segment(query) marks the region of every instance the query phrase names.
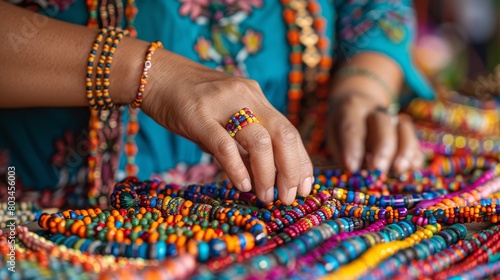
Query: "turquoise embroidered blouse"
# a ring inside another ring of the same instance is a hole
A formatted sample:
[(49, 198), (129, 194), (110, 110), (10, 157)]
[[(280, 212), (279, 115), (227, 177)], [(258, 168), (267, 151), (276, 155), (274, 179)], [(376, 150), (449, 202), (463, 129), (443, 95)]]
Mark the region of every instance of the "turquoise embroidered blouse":
[[(289, 65), (288, 56), (290, 51), (286, 36), (286, 28), (282, 15), (283, 8), (279, 1), (265, 0), (255, 0), (223, 1), (239, 7), (233, 14), (221, 14), (222, 21), (212, 22), (205, 17), (210, 11), (203, 5), (212, 1), (207, 0), (137, 0), (138, 13), (135, 22), (139, 39), (148, 41), (161, 40), (166, 49), (213, 68), (221, 68), (222, 57), (230, 55), (235, 61), (234, 73), (247, 76), (258, 81), (270, 102), (283, 113), (286, 109)], [(87, 108), (31, 108), (27, 109), (0, 109), (0, 125), (2, 132), (0, 139), (0, 150), (5, 150), (3, 162), (13, 164), (23, 185), (38, 189), (75, 184), (84, 184), (86, 155), (88, 147), (86, 141), (89, 112)], [(407, 84), (419, 97), (432, 98), (433, 92), (413, 65), (409, 54), (414, 28), (411, 1), (403, 0), (335, 0), (317, 0), (321, 6), (321, 12), (327, 23), (326, 34), (330, 40), (331, 52), (341, 60), (363, 51), (376, 51), (387, 55), (399, 63), (404, 72)], [(173, 167), (179, 162), (193, 164), (200, 161), (202, 153), (193, 143), (164, 129), (143, 113), (139, 113), (140, 131), (136, 139), (139, 151), (136, 161), (140, 168), (139, 177), (144, 179), (153, 174), (159, 174)], [(59, 20), (85, 25), (88, 18), (88, 11), (84, 0), (77, 0), (64, 10), (45, 12)], [(218, 25), (222, 31), (214, 35), (212, 25)], [(125, 164), (125, 157), (122, 153), (120, 165), (122, 171)], [(127, 121), (127, 113), (122, 120)]]

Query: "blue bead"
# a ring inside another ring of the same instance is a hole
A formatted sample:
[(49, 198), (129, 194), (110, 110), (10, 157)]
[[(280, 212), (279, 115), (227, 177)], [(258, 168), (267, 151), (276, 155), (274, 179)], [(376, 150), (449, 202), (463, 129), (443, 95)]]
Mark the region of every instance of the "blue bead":
[(220, 257), (226, 254), (226, 243), (220, 239), (216, 238), (213, 238), (209, 243), (210, 251), (210, 255), (214, 257)]
[(157, 242), (157, 258), (160, 260), (164, 260), (166, 258), (167, 254), (167, 246), (165, 242), (161, 240)]
[(246, 245), (246, 241), (245, 237), (241, 234), (239, 234), (238, 237), (240, 245), (241, 250), (243, 251)]
[(177, 256), (177, 249), (175, 245), (176, 244), (167, 244), (166, 248), (167, 252), (167, 256)]
[(138, 251), (138, 257), (144, 259), (148, 258), (147, 257), (147, 253), (148, 245), (147, 243), (144, 243), (140, 245)]
[(205, 242), (199, 242), (198, 245), (198, 259), (200, 262), (204, 262), (208, 260), (209, 256), (209, 245)]

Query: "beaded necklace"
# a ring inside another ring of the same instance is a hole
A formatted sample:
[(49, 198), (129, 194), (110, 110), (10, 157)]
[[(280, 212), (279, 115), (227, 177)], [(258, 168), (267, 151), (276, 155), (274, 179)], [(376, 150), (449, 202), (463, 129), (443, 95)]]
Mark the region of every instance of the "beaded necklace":
[[(114, 109), (109, 111), (90, 110), (89, 129), (89, 135), (90, 147), (88, 161), (88, 177), (87, 179), (89, 188), (88, 195), (90, 205), (98, 205), (105, 208), (108, 202), (107, 196), (115, 182), (114, 176), (118, 166), (118, 159), (121, 143), (121, 134), (122, 128), (121, 113), (121, 109)], [(100, 2), (100, 6), (98, 0), (87, 0), (87, 5), (89, 13), (89, 19), (87, 25), (90, 28), (106, 27), (110, 26), (115, 27), (122, 25), (123, 13), (123, 3), (119, 0), (105, 0)], [(125, 9), (126, 23), (126, 29), (132, 37), (137, 36), (134, 25), (134, 20), (137, 10), (134, 0), (129, 0)], [(135, 111), (130, 111), (131, 117), (127, 128), (128, 138), (127, 136), (126, 152), (136, 147), (135, 143), (129, 144), (134, 138), (136, 132), (132, 128), (137, 121)], [(97, 79), (96, 82), (101, 80)]]

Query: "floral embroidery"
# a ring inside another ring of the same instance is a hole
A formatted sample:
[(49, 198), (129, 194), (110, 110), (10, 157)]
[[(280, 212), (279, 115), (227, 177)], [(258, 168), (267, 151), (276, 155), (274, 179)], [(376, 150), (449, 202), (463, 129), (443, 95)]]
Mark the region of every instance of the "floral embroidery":
[(55, 13), (66, 10), (69, 6), (75, 2), (75, 0), (6, 0), (6, 1), (19, 6), (26, 8), (35, 12), (42, 11), (49, 16), (53, 16)]
[(209, 0), (181, 0), (179, 1), (183, 4), (182, 5), (180, 9), (180, 14), (184, 16), (190, 15), (191, 19), (195, 20), (196, 19), (204, 14), (206, 14), (209, 3)]
[(250, 29), (245, 33), (245, 35), (242, 40), (242, 41), (245, 45), (246, 50), (249, 54), (253, 54), (260, 50), (261, 46), (262, 36), (260, 33), (257, 33)]
[[(249, 55), (253, 55), (261, 49), (262, 35), (254, 30), (249, 29), (244, 32), (240, 31), (239, 24), (251, 13), (253, 8), (257, 8), (262, 7), (262, 0), (220, 0), (216, 1), (202, 0), (178, 0), (182, 3), (179, 12), (182, 16), (189, 16), (192, 20), (201, 25), (210, 25), (211, 37), (207, 38), (203, 36), (198, 37), (194, 47), (201, 61), (214, 61), (217, 65), (217, 69), (236, 76), (247, 76), (245, 62)], [(241, 46), (239, 50), (233, 53), (228, 50), (234, 47), (229, 48), (226, 44)]]
[[(353, 11), (350, 13), (343, 13), (346, 15), (340, 19), (340, 37), (348, 42), (355, 43), (359, 40), (360, 45), (366, 36), (371, 37), (368, 33), (376, 27), (386, 35), (388, 39), (395, 43), (400, 43), (406, 38), (407, 34), (405, 28), (413, 19), (411, 13), (406, 10), (407, 6), (403, 4), (401, 0), (393, 0), (387, 1), (376, 0), (377, 6), (373, 7), (361, 2), (352, 1), (348, 1), (349, 7)], [(390, 9), (383, 7), (378, 7), (381, 5), (391, 5)]]
[(195, 49), (198, 54), (199, 54), (199, 58), (202, 60), (208, 60), (210, 59), (210, 55), (209, 54), (211, 46), (211, 42), (203, 37), (199, 37), (195, 46)]

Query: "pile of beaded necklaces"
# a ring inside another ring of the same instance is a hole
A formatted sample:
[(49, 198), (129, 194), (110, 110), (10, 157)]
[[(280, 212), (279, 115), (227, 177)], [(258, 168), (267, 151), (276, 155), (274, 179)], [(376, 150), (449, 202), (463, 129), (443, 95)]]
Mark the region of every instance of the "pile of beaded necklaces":
[[(196, 279), (280, 279), (284, 278), (303, 279), (320, 278), (331, 279), (384, 279), (393, 277), (414, 279), (422, 277), (441, 279), (459, 275), (463, 279), (474, 279), (500, 274), (500, 228), (496, 224), (500, 217), (500, 162), (493, 157), (466, 155), (443, 156), (435, 154), (425, 169), (396, 176), (388, 176), (377, 171), (348, 174), (336, 169), (316, 169), (313, 192), (307, 197), (298, 197), (291, 206), (284, 205), (276, 198), (274, 203), (262, 204), (254, 194), (240, 192), (226, 181), (207, 184), (182, 186), (158, 181), (140, 181), (132, 176), (116, 184), (110, 198), (111, 209), (92, 208), (40, 214), (35, 217), (41, 230), (30, 233), (25, 226), (19, 226), (13, 231), (6, 229), (0, 240), (0, 258), (5, 265), (8, 261), (13, 250), (19, 274), (24, 277), (45, 277), (52, 279), (71, 276), (76, 279), (114, 279), (118, 277), (177, 279), (192, 277)], [(471, 223), (480, 224), (483, 230), (471, 235), (466, 226)], [(13, 277), (7, 265), (0, 267), (0, 278)], [(11, 235), (15, 236), (14, 251), (8, 242)]]

